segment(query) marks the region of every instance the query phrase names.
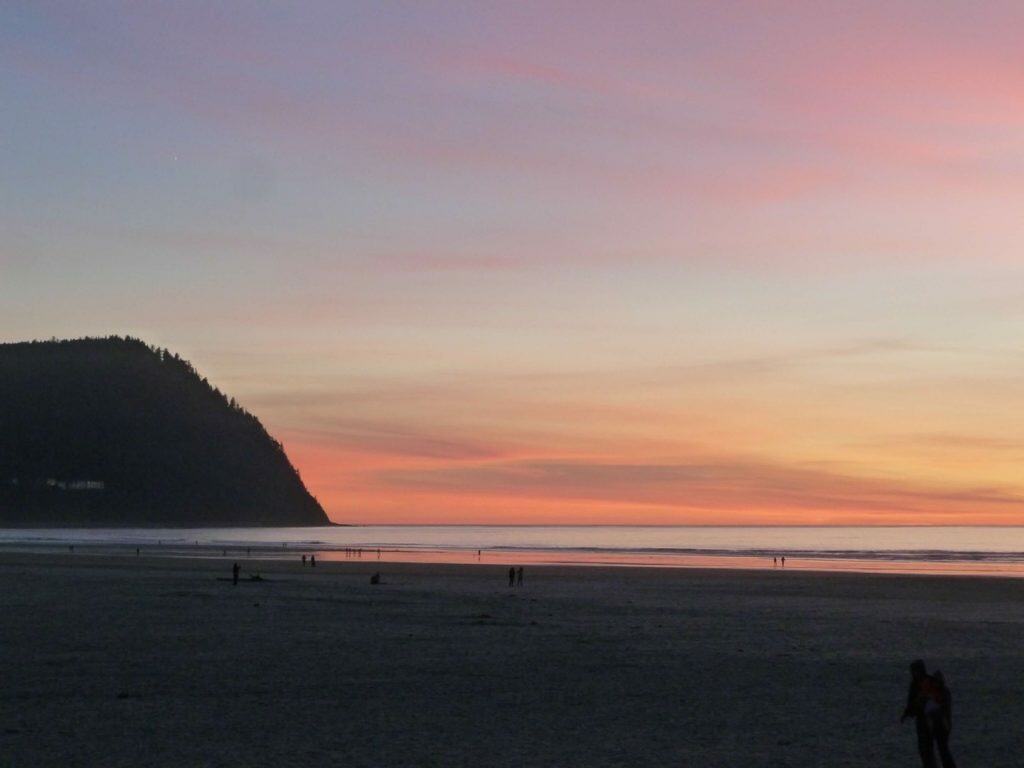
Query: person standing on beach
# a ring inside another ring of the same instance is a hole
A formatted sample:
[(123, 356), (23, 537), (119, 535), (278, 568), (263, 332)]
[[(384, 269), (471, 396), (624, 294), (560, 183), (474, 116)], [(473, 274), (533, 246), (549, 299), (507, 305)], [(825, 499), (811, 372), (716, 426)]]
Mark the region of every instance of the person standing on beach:
[(237, 586), (239, 578), (240, 567), (238, 563), (234, 562), (232, 569), (232, 579), (233, 585)]
[(524, 572), (522, 566), (519, 566), (517, 573), (517, 586), (523, 586), (523, 581)]
[(922, 659), (919, 658), (910, 663), (910, 685), (906, 693), (906, 705), (899, 720), (902, 724), (907, 718), (913, 717), (914, 730), (918, 733), (918, 753), (921, 757), (921, 763), (924, 768), (936, 768), (934, 738), (928, 712), (930, 702), (934, 702), (936, 697), (936, 688), (935, 681), (929, 674)]
[(508, 573), (508, 586), (513, 588), (515, 579), (516, 572), (514, 567), (510, 567)]
[(316, 561), (315, 554), (311, 555), (310, 556), (310, 566), (315, 568), (316, 566)]
[(937, 747), (942, 768), (957, 768), (954, 759), (949, 749), (949, 739), (952, 725), (951, 694), (947, 686), (942, 672), (937, 670), (931, 675), (933, 682), (932, 697), (925, 706), (933, 739)]
[(301, 557), (302, 565), (305, 566), (307, 561), (307, 557), (304, 553)]
[(773, 557), (773, 567), (776, 567), (778, 563), (777, 562), (777, 557)]
[(785, 567), (786, 559), (785, 555), (784, 557), (783, 555), (781, 558), (781, 566), (784, 567)]

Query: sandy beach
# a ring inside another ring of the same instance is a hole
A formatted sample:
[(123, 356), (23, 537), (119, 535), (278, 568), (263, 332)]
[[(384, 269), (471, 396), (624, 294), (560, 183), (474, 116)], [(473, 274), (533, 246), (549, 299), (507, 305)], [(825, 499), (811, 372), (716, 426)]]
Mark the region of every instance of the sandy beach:
[[(910, 659), (920, 656), (943, 669), (955, 696), (954, 752), (961, 766), (1020, 766), (1024, 752), (1024, 581), (1005, 579), (707, 570), (562, 567), (528, 567), (524, 587), (509, 590), (503, 566), (333, 562), (306, 569), (297, 562), (243, 560), (243, 575), (259, 570), (264, 582), (226, 583), (233, 557), (218, 559), (0, 553), (0, 629), (4, 682), (0, 707), (0, 766), (800, 766), (912, 766), (917, 764), (912, 723), (898, 725)], [(384, 583), (371, 587), (368, 576), (380, 568)]]

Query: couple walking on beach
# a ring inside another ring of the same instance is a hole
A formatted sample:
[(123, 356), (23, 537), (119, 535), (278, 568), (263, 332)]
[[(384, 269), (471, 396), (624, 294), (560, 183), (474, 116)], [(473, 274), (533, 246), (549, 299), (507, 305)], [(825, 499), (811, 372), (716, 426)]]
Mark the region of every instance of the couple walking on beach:
[(514, 567), (510, 567), (508, 573), (508, 586), (511, 587), (518, 585), (519, 586), (523, 586), (523, 567), (519, 566), (518, 570)]
[(901, 717), (901, 723), (911, 716), (915, 719), (919, 754), (924, 768), (937, 768), (935, 752), (937, 746), (942, 768), (957, 768), (949, 749), (949, 740), (952, 724), (951, 695), (940, 670), (928, 674), (923, 660), (916, 660), (910, 664), (911, 677), (906, 706)]

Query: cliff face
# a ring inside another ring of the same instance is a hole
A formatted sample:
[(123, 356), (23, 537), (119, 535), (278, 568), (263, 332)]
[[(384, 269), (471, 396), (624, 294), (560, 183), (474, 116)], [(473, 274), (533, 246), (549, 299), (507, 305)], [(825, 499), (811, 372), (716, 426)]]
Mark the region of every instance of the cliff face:
[(282, 448), (254, 417), (202, 379), (188, 362), (133, 338), (115, 338), (0, 344), (0, 526), (176, 526), (319, 525), (330, 524), (322, 508), (307, 490)]

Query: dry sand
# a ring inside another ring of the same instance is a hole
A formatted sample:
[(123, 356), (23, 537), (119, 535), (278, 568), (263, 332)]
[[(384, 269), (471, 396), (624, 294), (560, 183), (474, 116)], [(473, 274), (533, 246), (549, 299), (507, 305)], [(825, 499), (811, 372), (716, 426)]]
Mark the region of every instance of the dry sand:
[[(303, 568), (296, 562), (246, 563), (244, 571), (259, 569), (268, 581), (230, 585), (230, 561), (0, 553), (0, 641), (3, 682), (0, 703), (0, 766), (675, 766), (916, 766), (913, 725), (898, 726), (909, 660), (920, 655), (943, 669), (955, 695), (954, 749), (961, 766), (1024, 766), (1024, 581), (1008, 579), (567, 567), (527, 568), (525, 587), (509, 590), (501, 567), (341, 562)], [(371, 587), (368, 574), (381, 568), (385, 583)]]

